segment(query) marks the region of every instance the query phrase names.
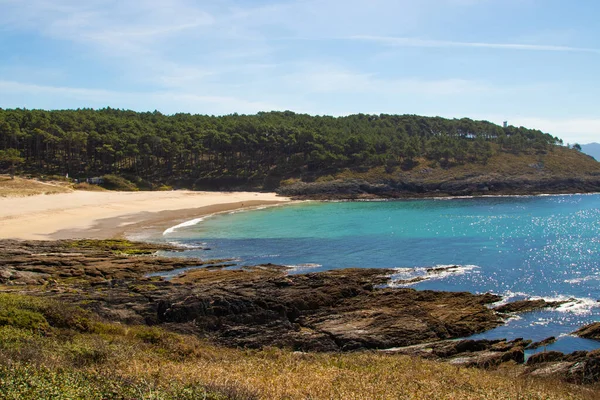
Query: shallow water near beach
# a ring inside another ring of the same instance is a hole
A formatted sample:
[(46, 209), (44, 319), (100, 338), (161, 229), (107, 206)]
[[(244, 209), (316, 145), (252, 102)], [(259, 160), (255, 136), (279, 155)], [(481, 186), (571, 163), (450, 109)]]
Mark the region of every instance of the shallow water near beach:
[[(536, 196), (353, 202), (311, 202), (210, 216), (167, 230), (160, 240), (186, 246), (185, 256), (205, 258), (235, 258), (241, 266), (270, 263), (292, 266), (294, 274), (349, 267), (372, 268), (396, 268), (390, 286), (408, 286), (412, 288), (481, 293), (490, 292), (504, 296), (503, 302), (529, 298), (568, 301), (557, 309), (524, 313), (509, 319), (505, 326), (474, 336), (478, 338), (525, 338), (537, 341), (554, 335), (560, 340), (546, 348), (565, 352), (598, 348), (600, 343), (567, 335), (585, 324), (600, 320), (600, 241), (600, 195), (586, 195)], [(424, 279), (412, 284), (405, 281), (417, 278)]]

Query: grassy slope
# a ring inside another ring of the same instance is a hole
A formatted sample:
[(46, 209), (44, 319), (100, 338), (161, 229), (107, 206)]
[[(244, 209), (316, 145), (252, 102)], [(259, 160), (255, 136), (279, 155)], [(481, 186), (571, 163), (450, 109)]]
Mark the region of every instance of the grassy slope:
[(13, 180), (7, 175), (0, 175), (0, 197), (21, 197), (42, 194), (51, 194), (71, 192), (70, 184), (63, 182), (43, 182), (17, 177)]
[(125, 326), (100, 321), (92, 315), (67, 305), (15, 294), (0, 294), (0, 398), (25, 399), (118, 399), (122, 398), (175, 399), (427, 399), (592, 399), (595, 393), (593, 388), (574, 387), (555, 382), (526, 380), (515, 376), (515, 369), (508, 369), (492, 372), (463, 368), (406, 357), (370, 352), (347, 354), (305, 354), (276, 349), (256, 351), (222, 348), (191, 336), (170, 333), (158, 328), (142, 326)]
[(496, 153), (485, 165), (472, 163), (454, 166), (450, 168), (443, 168), (426, 160), (418, 160), (419, 164), (410, 170), (404, 171), (398, 168), (391, 172), (386, 172), (383, 166), (361, 173), (347, 170), (334, 175), (333, 178), (340, 179), (359, 178), (374, 182), (382, 180), (398, 180), (429, 183), (434, 183), (467, 179), (475, 181), (484, 181), (488, 179), (504, 180), (513, 179), (522, 179), (578, 178), (595, 177), (600, 178), (600, 163), (580, 152), (558, 146), (546, 154), (526, 154)]

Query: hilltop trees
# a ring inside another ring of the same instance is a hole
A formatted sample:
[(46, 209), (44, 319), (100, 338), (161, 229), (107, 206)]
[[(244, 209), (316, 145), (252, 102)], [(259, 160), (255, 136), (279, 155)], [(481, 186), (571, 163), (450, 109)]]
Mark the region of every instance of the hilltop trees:
[(227, 177), (233, 182), (258, 181), (270, 176), (275, 178), (305, 174), (330, 173), (342, 168), (368, 168), (378, 166), (411, 168), (422, 158), (447, 168), (464, 163), (484, 163), (496, 152), (543, 152), (559, 140), (536, 130), (512, 127), (504, 128), (488, 122), (459, 119), (432, 118), (410, 115), (372, 115), (360, 114), (344, 117), (312, 116), (290, 112), (262, 112), (255, 115), (229, 115), (220, 117), (184, 114), (166, 116), (158, 112), (144, 113), (106, 108), (99, 110), (86, 109), (57, 111), (29, 110), (0, 110), (0, 150), (21, 152), (11, 163), (12, 169), (22, 156), (26, 171), (60, 174), (81, 177), (104, 174), (124, 175), (156, 182), (169, 178), (191, 182)]

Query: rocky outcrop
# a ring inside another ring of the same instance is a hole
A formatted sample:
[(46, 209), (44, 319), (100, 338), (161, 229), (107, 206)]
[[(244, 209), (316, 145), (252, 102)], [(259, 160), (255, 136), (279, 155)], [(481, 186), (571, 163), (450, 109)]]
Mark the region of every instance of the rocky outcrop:
[(167, 245), (132, 242), (120, 240), (38, 241), (24, 241), (0, 240), (0, 284), (11, 285), (42, 285), (62, 281), (98, 284), (117, 279), (135, 279), (146, 273), (205, 265), (222, 265), (229, 260), (218, 260), (204, 261), (190, 258), (158, 257), (153, 254), (160, 250), (176, 251), (180, 248)]
[(555, 342), (556, 338), (552, 336), (537, 342), (532, 343), (526, 347), (526, 350), (531, 350), (547, 346)]
[(524, 373), (531, 376), (558, 379), (572, 383), (583, 384), (594, 384), (600, 382), (600, 350), (590, 352), (580, 351), (567, 355), (555, 351), (536, 354), (530, 357), (527, 363), (527, 368)]
[(592, 351), (579, 351), (569, 354), (565, 354), (555, 351), (548, 351), (532, 354), (525, 363), (524, 350), (532, 341), (520, 339), (516, 339), (512, 341), (500, 340), (447, 340), (405, 347), (383, 350), (389, 353), (409, 355), (463, 366), (489, 369), (497, 367), (507, 362), (520, 368), (520, 374), (555, 379), (559, 379), (567, 382), (581, 384), (594, 384), (600, 381), (600, 350)]
[(600, 340), (600, 322), (596, 322), (585, 326), (574, 332), (572, 333), (575, 335), (584, 338), (591, 339)]
[(500, 179), (496, 176), (490, 175), (477, 175), (469, 177), (465, 177), (436, 182), (428, 179), (419, 179), (368, 181), (360, 179), (341, 179), (324, 182), (300, 182), (278, 188), (277, 192), (282, 195), (298, 198), (323, 199), (396, 198), (489, 195), (504, 195), (515, 194), (526, 195), (548, 193), (572, 193), (595, 192), (600, 191), (600, 178), (596, 176), (581, 178), (553, 177), (535, 179), (531, 178), (507, 177)]
[[(382, 348), (407, 345), (429, 341), (464, 336), (489, 329), (502, 323), (500, 318), (484, 305), (498, 300), (498, 296), (397, 289), (377, 289), (376, 286), (386, 282), (392, 271), (380, 269), (347, 269), (310, 274), (290, 276), (272, 273), (240, 272), (222, 271), (215, 276), (201, 269), (175, 281), (194, 282), (194, 288), (186, 297), (174, 296), (161, 302), (158, 312), (159, 321), (166, 323), (193, 323), (202, 331), (229, 345), (252, 347), (271, 345), (289, 347), (299, 350), (320, 350), (333, 351)], [(214, 285), (214, 278), (222, 275), (218, 286)]]
[(401, 348), (387, 349), (386, 352), (391, 353), (410, 355), (434, 360), (443, 361), (453, 364), (472, 367), (487, 368), (495, 367), (503, 363), (511, 361), (515, 363), (524, 363), (524, 348), (532, 341), (525, 341), (522, 339), (517, 339), (512, 341), (500, 340), (451, 340), (435, 342)]
[(493, 328), (503, 323), (501, 317), (485, 305), (501, 300), (498, 296), (385, 288), (393, 270), (379, 269), (349, 269), (299, 275), (288, 275), (286, 267), (267, 265), (236, 269), (216, 268), (197, 268), (166, 282), (159, 278), (144, 277), (148, 272), (214, 264), (206, 261), (151, 256), (152, 245), (144, 251), (139, 245), (130, 243), (76, 242), (15, 242), (5, 241), (0, 248), (0, 271), (4, 284), (37, 285), (46, 289), (42, 293), (60, 298), (71, 303), (78, 303), (106, 318), (127, 323), (161, 324), (171, 329), (195, 333), (227, 345), (248, 347), (279, 346), (298, 350), (331, 351), (384, 348), (466, 336)]
[(568, 302), (566, 301), (549, 302), (542, 299), (537, 300), (523, 300), (517, 301), (493, 308), (498, 312), (505, 313), (519, 313), (537, 310), (545, 308), (555, 308)]

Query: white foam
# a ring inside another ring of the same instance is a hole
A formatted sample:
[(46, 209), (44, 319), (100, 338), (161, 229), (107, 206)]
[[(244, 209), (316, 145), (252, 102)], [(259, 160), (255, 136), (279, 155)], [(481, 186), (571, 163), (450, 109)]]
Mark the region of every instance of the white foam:
[(395, 268), (396, 273), (391, 276), (391, 281), (389, 284), (390, 287), (403, 287), (410, 286), (423, 281), (437, 279), (444, 279), (451, 276), (455, 276), (464, 275), (468, 273), (478, 272), (479, 266), (473, 265), (437, 265), (433, 267), (398, 268)]
[(509, 290), (503, 294), (501, 294), (502, 298), (499, 302), (492, 303), (488, 306), (491, 308), (495, 308), (507, 304), (512, 301), (528, 299), (530, 296), (529, 294), (522, 292), (513, 292)]
[(203, 249), (206, 244), (206, 243), (189, 244), (176, 241), (170, 241), (169, 244), (174, 246), (177, 247), (187, 249)]
[(202, 218), (198, 218), (187, 221), (174, 226), (167, 229), (163, 232), (163, 236), (173, 233), (178, 229), (185, 227), (193, 226), (203, 221), (205, 217), (200, 217)]
[(296, 271), (319, 268), (323, 266), (321, 264), (313, 263), (302, 263), (304, 264), (290, 265), (285, 265), (292, 271)]
[(592, 309), (600, 307), (600, 302), (590, 298), (582, 298), (559, 295), (554, 297), (533, 297), (532, 300), (542, 299), (548, 302), (565, 302), (565, 303), (554, 309), (559, 312), (572, 313), (578, 315), (585, 315), (591, 313)]
[(580, 278), (576, 278), (565, 280), (564, 281), (565, 283), (574, 284), (578, 284), (589, 281), (596, 280), (600, 280), (600, 275), (588, 275), (590, 276), (585, 276)]
[(583, 315), (590, 314), (593, 308), (597, 308), (600, 307), (600, 302), (590, 298), (586, 298), (563, 295), (553, 296), (532, 296), (522, 292), (517, 292), (507, 291), (502, 296), (502, 300), (498, 302), (489, 305), (491, 308), (495, 308), (517, 300), (544, 300), (547, 302), (563, 302), (565, 303), (555, 308), (548, 308), (543, 310), (550, 311), (554, 311), (567, 313), (571, 313), (577, 315)]

